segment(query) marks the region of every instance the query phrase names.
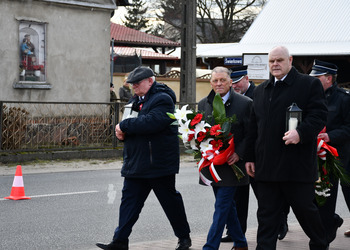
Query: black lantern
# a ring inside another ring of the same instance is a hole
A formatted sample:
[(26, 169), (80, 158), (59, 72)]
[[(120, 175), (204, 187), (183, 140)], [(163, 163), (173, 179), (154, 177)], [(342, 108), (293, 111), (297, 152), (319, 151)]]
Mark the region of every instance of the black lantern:
[(287, 108), (286, 117), (286, 131), (287, 131), (295, 129), (302, 120), (302, 110), (298, 107), (296, 103), (292, 103), (292, 105)]

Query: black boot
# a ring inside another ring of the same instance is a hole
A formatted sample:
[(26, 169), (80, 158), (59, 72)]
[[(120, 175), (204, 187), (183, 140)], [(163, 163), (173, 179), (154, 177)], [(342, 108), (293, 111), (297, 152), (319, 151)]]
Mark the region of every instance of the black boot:
[(188, 250), (192, 245), (191, 238), (189, 237), (187, 238), (182, 238), (178, 240), (178, 243), (175, 249), (176, 250)]
[(334, 217), (334, 222), (333, 227), (330, 233), (327, 238), (329, 244), (330, 243), (336, 238), (337, 231), (339, 227), (343, 224), (343, 219), (337, 214), (335, 214)]
[(282, 218), (280, 227), (278, 235), (278, 239), (281, 240), (283, 240), (285, 237), (288, 231), (287, 216), (287, 214), (283, 212), (282, 211), (282, 216), (281, 216)]
[(96, 246), (102, 249), (109, 250), (128, 250), (128, 243), (116, 241), (112, 241), (111, 243), (107, 244), (100, 243), (96, 243)]

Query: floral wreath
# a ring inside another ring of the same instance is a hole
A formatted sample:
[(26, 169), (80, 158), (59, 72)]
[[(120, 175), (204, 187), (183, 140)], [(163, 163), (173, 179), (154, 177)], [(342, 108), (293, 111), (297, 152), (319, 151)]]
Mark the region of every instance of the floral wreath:
[[(318, 168), (319, 177), (315, 184), (316, 201), (319, 206), (324, 205), (327, 199), (331, 194), (329, 192), (332, 185), (330, 181), (330, 174), (336, 178), (339, 178), (341, 182), (349, 184), (350, 182), (350, 177), (346, 174), (344, 169), (341, 165), (340, 161), (339, 161), (337, 149), (329, 145), (322, 139), (318, 138), (317, 141)], [(325, 127), (320, 133), (326, 133), (326, 128)]]
[[(236, 120), (236, 116), (226, 117), (226, 111), (222, 99), (219, 94), (216, 94), (213, 101), (213, 111), (212, 116), (206, 117), (210, 120), (214, 120), (215, 124), (211, 125), (203, 118), (203, 114), (200, 112), (196, 112), (188, 108), (188, 105), (184, 105), (181, 109), (176, 109), (175, 114), (167, 113), (170, 118), (178, 120), (173, 123), (173, 125), (179, 125), (179, 136), (188, 150), (185, 151), (188, 153), (192, 153), (197, 162), (200, 178), (207, 185), (213, 183), (200, 172), (208, 166), (211, 177), (216, 182), (222, 181), (220, 177), (217, 173), (215, 166), (225, 164), (230, 156), (234, 153), (235, 148), (233, 135), (230, 131), (232, 122), (233, 124)], [(231, 166), (238, 180), (245, 176), (239, 167), (234, 164)]]

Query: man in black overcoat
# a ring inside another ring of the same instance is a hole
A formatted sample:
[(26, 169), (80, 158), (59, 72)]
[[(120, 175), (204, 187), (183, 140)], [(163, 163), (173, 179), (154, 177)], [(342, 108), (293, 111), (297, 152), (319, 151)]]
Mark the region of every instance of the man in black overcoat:
[[(335, 64), (318, 60), (315, 60), (310, 75), (318, 78), (321, 82), (326, 95), (328, 110), (328, 115), (326, 127), (326, 131), (319, 134), (319, 138), (323, 140), (328, 144), (336, 148), (343, 166), (350, 174), (350, 95), (349, 91), (338, 87), (337, 80), (338, 68)], [(339, 183), (339, 179), (332, 175), (330, 175), (332, 185), (329, 196), (325, 204), (319, 208), (322, 220), (326, 229), (328, 242), (331, 243), (336, 237), (337, 229), (343, 224), (343, 220), (339, 215), (335, 213), (336, 209), (336, 203)], [(349, 210), (350, 212), (350, 188), (347, 184), (342, 184), (344, 197)], [(350, 229), (348, 233), (345, 232), (345, 236), (350, 236)]]
[[(280, 225), (281, 214), (285, 203), (291, 206), (295, 215), (304, 231), (310, 239), (309, 245), (310, 249), (320, 250), (327, 249), (326, 233), (321, 220), (318, 209), (314, 201), (315, 194), (314, 183), (318, 179), (317, 158), (317, 135), (326, 124), (327, 114), (327, 109), (325, 97), (320, 81), (307, 75), (299, 73), (292, 65), (292, 57), (286, 47), (278, 46), (270, 51), (268, 58), (271, 78), (255, 88), (254, 95), (254, 100), (247, 141), (247, 146), (245, 156), (247, 173), (255, 179), (257, 187), (258, 209), (257, 215), (258, 219), (257, 250), (275, 249)], [(295, 128), (288, 128), (287, 124), (286, 113), (288, 109), (294, 102), (302, 111), (302, 118)]]

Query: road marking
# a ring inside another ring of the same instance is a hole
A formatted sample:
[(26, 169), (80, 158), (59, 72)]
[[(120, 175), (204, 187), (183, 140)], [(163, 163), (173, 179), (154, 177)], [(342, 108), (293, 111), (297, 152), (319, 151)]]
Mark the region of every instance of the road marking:
[[(93, 193), (97, 193), (100, 191), (83, 191), (79, 192), (75, 192), (65, 193), (49, 194), (39, 195), (28, 196), (31, 198), (49, 197), (58, 196), (70, 195), (83, 194)], [(8, 200), (9, 199), (5, 199), (1, 198), (0, 201), (4, 200)]]

